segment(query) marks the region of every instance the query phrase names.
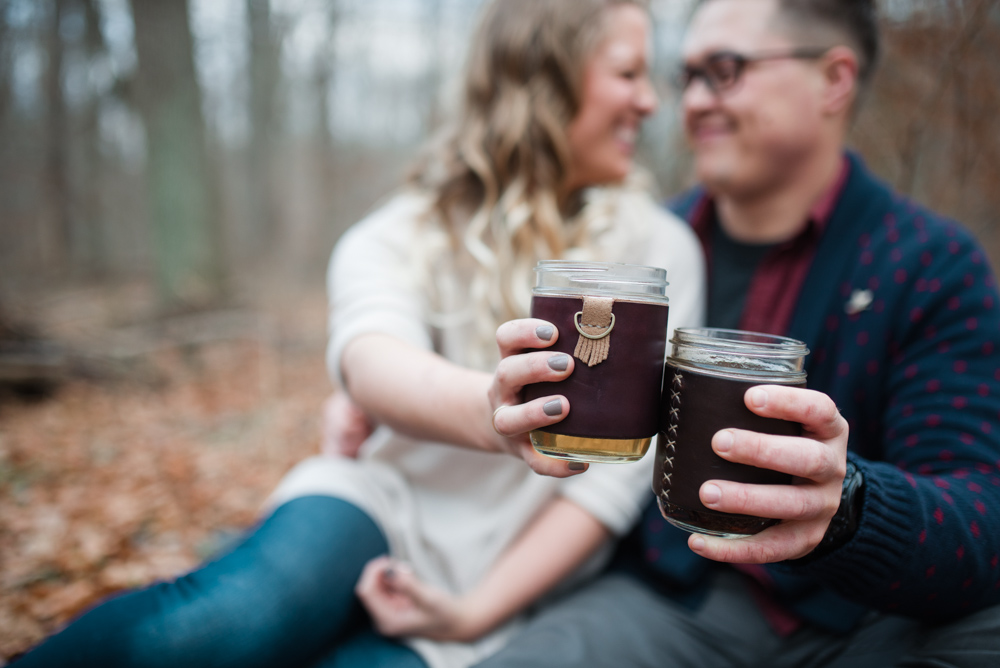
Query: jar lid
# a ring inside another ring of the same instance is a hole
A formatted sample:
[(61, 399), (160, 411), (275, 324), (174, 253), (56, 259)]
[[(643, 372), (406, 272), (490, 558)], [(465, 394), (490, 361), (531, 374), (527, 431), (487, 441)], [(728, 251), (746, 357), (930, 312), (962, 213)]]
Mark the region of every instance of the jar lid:
[(654, 303), (668, 304), (669, 299), (666, 295), (667, 279), (667, 270), (655, 267), (618, 263), (573, 261), (569, 260), (542, 260), (535, 266), (536, 285), (533, 291), (535, 295), (584, 296), (589, 295), (622, 298)]

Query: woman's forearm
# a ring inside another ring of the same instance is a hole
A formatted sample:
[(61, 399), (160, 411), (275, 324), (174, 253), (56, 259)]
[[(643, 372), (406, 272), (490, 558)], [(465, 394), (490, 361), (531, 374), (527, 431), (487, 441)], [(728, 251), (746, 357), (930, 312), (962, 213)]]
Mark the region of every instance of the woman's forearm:
[(549, 503), (500, 558), (476, 588), (461, 598), (460, 606), (463, 612), (462, 628), (456, 633), (456, 640), (471, 640), (481, 637), (524, 609), (581, 566), (611, 535), (607, 528), (593, 516), (571, 501), (560, 497)]
[(492, 411), (487, 394), (492, 378), (490, 374), (461, 367), (428, 350), (419, 348), (388, 335), (374, 333), (359, 336), (346, 346), (341, 356), (341, 368), (346, 388), (354, 402), (373, 419), (411, 437), (490, 451), (504, 451), (491, 427)]

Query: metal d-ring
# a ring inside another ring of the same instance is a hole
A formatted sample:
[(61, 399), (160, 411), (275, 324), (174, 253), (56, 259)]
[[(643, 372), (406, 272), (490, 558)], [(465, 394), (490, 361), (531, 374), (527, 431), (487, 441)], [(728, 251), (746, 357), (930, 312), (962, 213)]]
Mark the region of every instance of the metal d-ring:
[(580, 323), (580, 319), (583, 313), (581, 310), (574, 315), (574, 323), (576, 328), (580, 335), (586, 338), (594, 340), (599, 340), (604, 338), (610, 334), (615, 324), (615, 314), (611, 312), (611, 322), (610, 324), (603, 333), (596, 335), (592, 335), (585, 332), (583, 330)]

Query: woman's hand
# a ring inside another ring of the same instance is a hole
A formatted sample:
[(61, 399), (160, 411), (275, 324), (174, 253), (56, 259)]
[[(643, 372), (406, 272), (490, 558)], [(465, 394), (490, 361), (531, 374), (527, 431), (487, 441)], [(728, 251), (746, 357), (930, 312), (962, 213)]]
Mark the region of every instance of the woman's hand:
[(563, 395), (551, 395), (521, 404), (521, 392), (524, 386), (535, 383), (562, 381), (573, 372), (574, 359), (568, 354), (527, 350), (550, 347), (558, 340), (559, 332), (551, 323), (537, 319), (522, 319), (507, 322), (499, 327), (496, 336), (501, 358), (491, 384), (488, 395), (493, 411), (492, 424), (497, 436), (497, 448), (523, 458), (536, 473), (556, 477), (566, 477), (585, 471), (588, 465), (577, 462), (568, 462), (544, 456), (534, 450), (528, 435), (530, 431), (556, 423), (565, 418), (570, 409), (568, 400)]
[(753, 536), (735, 541), (699, 535), (689, 537), (688, 543), (692, 550), (704, 557), (718, 561), (742, 563), (768, 563), (804, 557), (819, 544), (839, 506), (846, 466), (848, 425), (828, 395), (806, 389), (778, 386), (760, 386), (748, 389), (744, 402), (749, 409), (760, 416), (798, 422), (804, 427), (801, 437), (778, 436), (727, 428), (715, 434), (711, 444), (718, 455), (727, 460), (795, 475), (795, 485), (756, 485), (711, 479), (702, 485), (699, 495), (703, 504), (713, 510), (779, 519), (784, 521)]
[(375, 628), (383, 635), (389, 637), (417, 636), (440, 641), (473, 641), (485, 632), (477, 627), (475, 615), (463, 599), (422, 582), (407, 565), (384, 556), (370, 561), (366, 566), (355, 589), (357, 595), (372, 618)]
[(325, 455), (356, 458), (361, 446), (374, 430), (374, 426), (368, 417), (351, 399), (346, 392), (339, 390), (329, 396), (323, 405), (323, 421), (321, 450)]

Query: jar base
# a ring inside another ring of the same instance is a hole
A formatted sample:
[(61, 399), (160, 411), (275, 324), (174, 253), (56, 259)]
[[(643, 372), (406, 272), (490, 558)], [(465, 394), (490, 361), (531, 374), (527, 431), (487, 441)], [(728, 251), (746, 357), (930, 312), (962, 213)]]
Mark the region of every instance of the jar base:
[(625, 439), (587, 438), (556, 434), (535, 430), (530, 433), (530, 440), (535, 450), (543, 455), (557, 459), (595, 463), (627, 463), (639, 461), (646, 453), (653, 438)]
[(661, 513), (668, 523), (688, 532), (730, 539), (745, 538), (756, 534), (771, 526), (777, 524), (780, 520), (704, 510), (695, 510), (685, 509), (657, 498), (657, 502)]

